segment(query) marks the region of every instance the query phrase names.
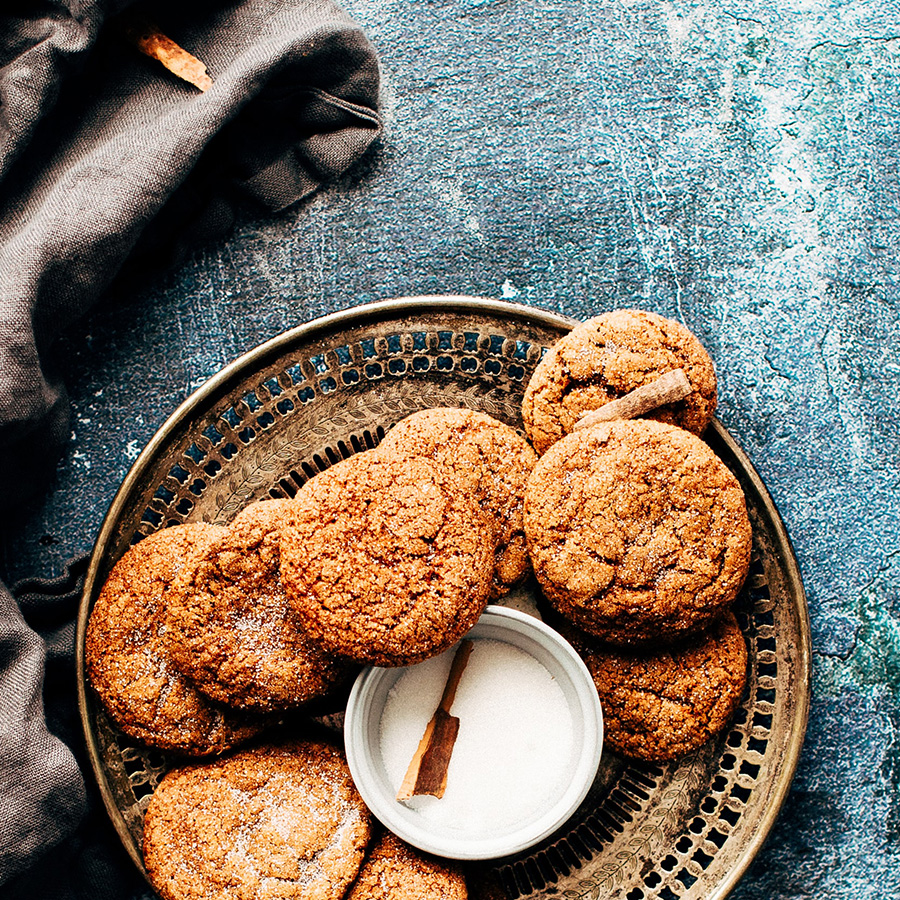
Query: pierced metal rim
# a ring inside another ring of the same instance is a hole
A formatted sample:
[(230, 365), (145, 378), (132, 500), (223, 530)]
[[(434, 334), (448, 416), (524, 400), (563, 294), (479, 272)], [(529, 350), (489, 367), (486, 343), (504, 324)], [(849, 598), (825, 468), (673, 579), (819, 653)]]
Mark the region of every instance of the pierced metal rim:
[[(521, 318), (552, 327), (571, 329), (578, 320), (549, 311), (499, 300), (461, 295), (424, 295), (398, 298), (353, 307), (321, 317), (286, 331), (250, 350), (212, 376), (179, 405), (148, 442), (129, 471), (110, 504), (97, 537), (86, 574), (76, 626), (76, 669), (78, 708), (91, 766), (111, 822), (135, 865), (146, 876), (143, 861), (110, 790), (89, 715), (84, 649), (91, 596), (116, 522), (134, 485), (139, 481), (154, 460), (156, 453), (186, 417), (227, 391), (229, 384), (248, 368), (255, 368), (299, 338), (308, 339), (346, 325), (353, 325), (367, 319), (377, 321), (422, 310), (465, 311)], [(808, 724), (811, 688), (811, 636), (807, 602), (798, 563), (786, 529), (772, 498), (751, 461), (723, 425), (715, 418), (709, 428), (737, 459), (772, 523), (773, 531), (787, 575), (787, 588), (800, 618), (798, 656), (802, 677), (796, 687), (796, 712), (783, 765), (774, 788), (775, 801), (769, 805), (757, 829), (725, 877), (710, 896), (710, 900), (724, 900), (735, 887), (767, 839), (784, 804), (798, 764)]]
[(787, 530), (774, 502), (755, 467), (728, 431), (718, 420), (714, 419), (710, 426), (717, 439), (724, 443), (740, 464), (746, 477), (771, 520), (772, 528), (786, 572), (786, 588), (794, 603), (800, 619), (798, 656), (799, 667), (802, 677), (796, 687), (797, 706), (789, 743), (784, 758), (784, 766), (775, 785), (775, 796), (761, 820), (760, 825), (730, 871), (713, 893), (709, 895), (709, 900), (724, 900), (740, 880), (768, 837), (787, 797), (798, 764), (808, 725), (811, 689), (811, 632), (807, 600), (798, 563)]

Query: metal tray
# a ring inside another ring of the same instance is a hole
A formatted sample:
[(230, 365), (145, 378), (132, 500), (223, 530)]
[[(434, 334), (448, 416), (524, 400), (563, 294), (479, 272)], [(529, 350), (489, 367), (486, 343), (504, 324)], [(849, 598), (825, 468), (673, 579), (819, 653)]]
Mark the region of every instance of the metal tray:
[[(209, 380), (175, 411), (142, 452), (110, 505), (91, 558), (78, 620), (77, 669), (80, 710), (91, 761), (106, 807), (127, 851), (141, 870), (142, 822), (149, 796), (173, 760), (125, 739), (110, 723), (86, 682), (83, 653), (89, 610), (113, 564), (133, 542), (160, 528), (187, 521), (226, 523), (245, 505), (259, 498), (292, 496), (305, 481), (341, 458), (376, 445), (390, 425), (418, 409), (437, 406), (469, 406), (519, 428), (522, 393), (542, 353), (573, 326), (573, 320), (528, 307), (467, 297), (420, 297), (389, 301), (350, 309), (293, 329), (253, 350)], [(768, 835), (787, 793), (804, 739), (809, 707), (810, 635), (806, 602), (798, 567), (782, 522), (759, 476), (729, 433), (715, 420), (704, 438), (742, 482), (755, 535), (750, 577), (735, 607), (750, 650), (749, 687), (730, 729), (695, 753), (665, 766), (633, 764), (606, 753), (594, 786), (578, 812), (561, 831), (527, 853), (469, 871), (473, 895), (511, 898), (621, 898), (625, 900), (723, 898), (734, 887)]]

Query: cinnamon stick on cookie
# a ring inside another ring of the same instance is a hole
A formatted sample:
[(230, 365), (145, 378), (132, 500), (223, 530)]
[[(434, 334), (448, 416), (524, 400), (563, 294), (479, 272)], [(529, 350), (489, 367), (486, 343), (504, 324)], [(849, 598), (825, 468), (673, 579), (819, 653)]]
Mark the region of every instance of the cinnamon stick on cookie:
[(682, 400), (692, 392), (692, 387), (683, 369), (679, 368), (662, 375), (652, 382), (638, 387), (619, 398), (609, 402), (597, 409), (587, 413), (574, 425), (574, 430), (583, 429), (607, 420), (637, 418), (661, 406)]

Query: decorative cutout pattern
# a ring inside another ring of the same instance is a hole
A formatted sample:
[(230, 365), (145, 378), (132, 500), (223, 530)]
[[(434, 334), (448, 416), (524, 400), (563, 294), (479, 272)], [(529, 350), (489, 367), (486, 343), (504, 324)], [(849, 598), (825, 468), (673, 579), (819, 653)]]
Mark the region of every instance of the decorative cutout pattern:
[[(393, 423), (419, 409), (447, 404), (481, 410), (518, 428), (523, 388), (544, 351), (565, 331), (561, 323), (532, 318), (517, 310), (504, 315), (476, 310), (419, 309), (406, 318), (352, 322), (337, 333), (285, 339), (276, 356), (249, 360), (226, 383), (206, 391), (189, 417), (171, 429), (124, 499), (117, 498), (97, 546), (102, 559), (86, 585), (87, 603), (96, 596), (107, 571), (128, 545), (159, 528), (185, 521), (227, 522), (249, 502), (264, 497), (293, 497), (306, 481), (343, 458), (376, 446)], [(606, 898), (686, 900), (708, 896), (740, 859), (746, 842), (766, 823), (773, 789), (785, 766), (798, 708), (791, 682), (804, 675), (797, 651), (804, 622), (783, 565), (785, 549), (778, 541), (771, 516), (720, 432), (710, 429), (709, 442), (744, 482), (756, 541), (750, 576), (735, 609), (748, 642), (751, 669), (747, 693), (728, 733), (691, 756), (666, 766), (628, 764), (606, 753), (591, 794), (563, 831), (520, 857), (500, 861), (493, 870), (511, 900), (551, 897), (591, 900)], [(102, 789), (122, 820), (117, 823), (127, 848), (139, 864), (142, 818), (149, 796), (172, 761), (132, 744), (115, 730), (88, 693), (88, 728), (96, 743)]]

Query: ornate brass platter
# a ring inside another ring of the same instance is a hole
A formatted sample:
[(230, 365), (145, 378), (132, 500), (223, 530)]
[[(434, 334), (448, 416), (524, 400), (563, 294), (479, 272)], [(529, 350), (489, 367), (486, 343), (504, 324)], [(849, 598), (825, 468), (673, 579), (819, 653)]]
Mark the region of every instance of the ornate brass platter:
[[(111, 726), (84, 679), (83, 648), (88, 613), (110, 568), (131, 543), (160, 528), (187, 521), (226, 523), (246, 504), (259, 498), (292, 496), (305, 481), (338, 460), (375, 445), (392, 424), (419, 408), (466, 405), (520, 428), (520, 397), (542, 352), (573, 326), (572, 321), (551, 313), (496, 301), (459, 297), (426, 297), (391, 301), (348, 310), (296, 328), (251, 351), (211, 379), (179, 407), (142, 452), (110, 506), (91, 558), (78, 624), (78, 672), (81, 713), (92, 765), (109, 813), (126, 848), (139, 868), (143, 814), (153, 788), (173, 761), (130, 742)], [(625, 900), (721, 898), (728, 894), (765, 840), (788, 791), (804, 737), (809, 706), (810, 642), (806, 603), (797, 564), (778, 513), (756, 472), (728, 432), (715, 421), (704, 438), (743, 483), (755, 537), (751, 574), (735, 608), (748, 643), (751, 670), (747, 692), (730, 730), (694, 754), (669, 765), (636, 765), (606, 754), (592, 791), (565, 829), (527, 853), (471, 872), (471, 879), (499, 883), (509, 898), (621, 898)]]

